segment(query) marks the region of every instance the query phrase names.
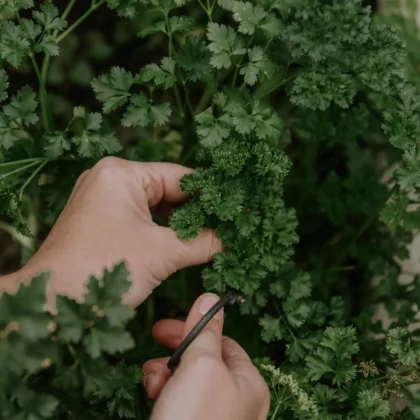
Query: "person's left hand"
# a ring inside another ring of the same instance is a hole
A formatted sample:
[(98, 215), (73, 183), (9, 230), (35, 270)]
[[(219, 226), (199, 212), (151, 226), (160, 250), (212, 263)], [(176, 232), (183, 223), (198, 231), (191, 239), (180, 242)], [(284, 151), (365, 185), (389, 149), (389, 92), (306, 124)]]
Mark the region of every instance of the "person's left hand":
[(132, 306), (139, 305), (169, 275), (182, 268), (207, 262), (218, 252), (222, 251), (222, 245), (213, 230), (203, 229), (197, 238), (187, 242), (179, 240), (175, 232), (168, 228), (157, 225), (152, 219), (151, 210), (165, 209), (188, 198), (180, 189), (180, 178), (194, 170), (179, 165), (166, 163), (140, 163), (114, 158), (105, 158), (80, 177), (64, 210), (45, 242), (26, 266), (18, 273), (0, 279), (0, 291), (17, 289), (17, 282), (11, 281), (10, 277), (24, 280), (43, 271), (52, 271), (51, 294), (64, 294), (81, 300), (85, 292), (85, 285), (90, 275), (101, 275), (105, 266), (109, 268), (119, 262), (126, 261), (131, 274), (132, 285), (124, 301)]

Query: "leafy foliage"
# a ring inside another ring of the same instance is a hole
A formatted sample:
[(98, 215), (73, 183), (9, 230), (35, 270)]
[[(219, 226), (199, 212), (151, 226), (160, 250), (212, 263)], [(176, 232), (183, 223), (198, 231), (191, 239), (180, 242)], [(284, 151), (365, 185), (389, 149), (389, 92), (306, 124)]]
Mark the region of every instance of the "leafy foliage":
[[(182, 178), (181, 187), (192, 199), (171, 213), (170, 225), (185, 241), (194, 238), (203, 227), (215, 228), (226, 249), (201, 271), (204, 288), (221, 294), (233, 288), (247, 297), (239, 310), (226, 318), (227, 330), (251, 353), (272, 391), (271, 419), (418, 419), (420, 398), (410, 387), (419, 383), (419, 334), (415, 327), (420, 289), (420, 275), (402, 284), (400, 261), (408, 257), (408, 246), (419, 226), (420, 154), (418, 143), (420, 116), (418, 36), (401, 31), (402, 24), (391, 27), (358, 0), (338, 1), (309, 0), (259, 1), (218, 0), (210, 2), (151, 0), (96, 0), (76, 13), (77, 1), (60, 11), (50, 1), (36, 5), (30, 0), (0, 1), (0, 57), (3, 63), (0, 72), (0, 210), (5, 228), (23, 243), (22, 262), (33, 253), (63, 208), (78, 175), (107, 154), (138, 161), (169, 160), (196, 167), (196, 172)], [(84, 303), (58, 296), (56, 315), (44, 312), (46, 275), (37, 276), (14, 296), (1, 297), (0, 332), (0, 418), (59, 419), (149, 418), (145, 393), (136, 387), (142, 376), (137, 366), (158, 352), (144, 330), (144, 322), (132, 321), (135, 312), (121, 303), (121, 297), (129, 288), (127, 269), (122, 264), (89, 281)], [(156, 319), (185, 312), (201, 289), (181, 272), (175, 282), (167, 281), (154, 295), (147, 311), (149, 324)], [(93, 62), (81, 61), (77, 89), (56, 68), (73, 68), (76, 40), (71, 36), (89, 31), (90, 15), (101, 14), (122, 30), (113, 38), (118, 55), (112, 55), (95, 30), (82, 49), (92, 49)], [(388, 323), (373, 320), (377, 304), (384, 308)], [(100, 8), (105, 4), (119, 16), (123, 21)], [(21, 79), (32, 68), (34, 78)], [(405, 397), (410, 405), (398, 407)], [(107, 57), (101, 66), (99, 56)]]

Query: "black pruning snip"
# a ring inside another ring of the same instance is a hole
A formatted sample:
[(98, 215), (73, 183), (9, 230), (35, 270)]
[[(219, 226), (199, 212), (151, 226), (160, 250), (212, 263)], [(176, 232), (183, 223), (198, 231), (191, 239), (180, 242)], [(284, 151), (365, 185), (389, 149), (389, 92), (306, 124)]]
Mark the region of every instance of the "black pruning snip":
[(167, 367), (171, 370), (172, 374), (178, 366), (181, 360), (183, 354), (192, 342), (199, 334), (211, 319), (223, 308), (228, 305), (232, 305), (236, 303), (242, 303), (244, 300), (242, 294), (236, 291), (232, 291), (219, 300), (201, 319), (194, 327), (191, 331), (181, 343), (167, 363)]

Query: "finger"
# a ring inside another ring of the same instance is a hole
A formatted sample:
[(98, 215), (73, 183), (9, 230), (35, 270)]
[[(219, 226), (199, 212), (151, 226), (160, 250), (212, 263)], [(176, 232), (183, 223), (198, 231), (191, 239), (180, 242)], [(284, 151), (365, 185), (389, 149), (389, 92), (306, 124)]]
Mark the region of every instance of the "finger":
[(171, 375), (171, 373), (167, 367), (167, 363), (170, 358), (162, 358), (154, 359), (147, 361), (143, 366), (142, 370), (144, 375), (143, 378), (143, 384), (146, 390), (148, 397), (153, 400), (158, 398), (161, 392)]
[(180, 182), (184, 175), (189, 174), (194, 172), (194, 170), (177, 164), (167, 163), (148, 163), (129, 162), (139, 182), (146, 193), (148, 201), (149, 207), (155, 207), (160, 201), (164, 200), (168, 202), (181, 202), (186, 200), (190, 195), (181, 191)]
[(254, 366), (250, 358), (244, 349), (235, 341), (227, 337), (223, 337), (222, 348), (222, 356), (225, 363), (229, 370), (234, 373), (239, 370), (247, 370), (251, 369), (253, 371)]
[(81, 188), (90, 172), (90, 170), (85, 170), (79, 177), (77, 180), (75, 185), (68, 200), (66, 204), (66, 206), (69, 206), (75, 195), (80, 189)]
[(159, 321), (154, 325), (152, 330), (152, 334), (155, 340), (164, 345), (172, 349), (176, 349), (180, 345), (182, 338), (185, 322), (183, 321), (167, 319)]
[(245, 400), (253, 400), (258, 402), (249, 409), (256, 410), (252, 418), (265, 419), (269, 410), (270, 404), (270, 394), (266, 383), (246, 352), (237, 342), (227, 337), (223, 337), (222, 354), (224, 362), (235, 378), (240, 391)]
[(168, 249), (167, 255), (171, 258), (173, 266), (178, 270), (188, 267), (206, 263), (212, 260), (215, 254), (223, 251), (223, 243), (216, 235), (216, 231), (212, 229), (202, 229), (196, 238), (186, 241), (182, 240), (177, 237), (177, 233), (168, 228), (167, 230), (168, 236), (168, 240), (165, 242)]
[[(221, 309), (207, 324), (204, 328), (191, 343), (183, 355), (182, 359), (186, 361), (195, 357), (209, 356), (221, 360), (222, 356), (222, 341), (223, 319), (223, 309)], [(188, 316), (185, 322), (184, 328), (182, 336), (182, 341), (187, 336), (194, 327), (219, 299), (219, 297), (210, 293), (206, 293), (198, 298), (192, 307)]]

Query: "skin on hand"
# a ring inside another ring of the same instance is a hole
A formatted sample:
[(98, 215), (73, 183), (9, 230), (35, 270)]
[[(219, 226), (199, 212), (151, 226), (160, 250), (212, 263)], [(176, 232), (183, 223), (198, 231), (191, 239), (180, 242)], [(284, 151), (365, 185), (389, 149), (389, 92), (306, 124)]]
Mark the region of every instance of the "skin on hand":
[[(222, 251), (222, 244), (213, 230), (203, 229), (197, 238), (190, 241), (181, 241), (173, 230), (153, 223), (151, 211), (166, 217), (170, 209), (189, 198), (180, 188), (180, 178), (194, 170), (179, 165), (166, 163), (141, 163), (106, 157), (80, 177), (60, 217), (42, 246), (25, 267), (16, 273), (0, 278), (0, 291), (16, 292), (20, 281), (27, 282), (31, 277), (44, 271), (50, 271), (52, 275), (48, 290), (50, 309), (54, 309), (54, 295), (61, 294), (81, 300), (85, 293), (85, 285), (90, 275), (101, 276), (104, 267), (112, 268), (118, 262), (125, 261), (131, 274), (132, 286), (124, 298), (126, 303), (136, 307), (169, 275), (182, 268), (211, 261), (215, 253)], [(194, 341), (184, 354), (181, 364), (172, 378), (166, 366), (168, 359), (156, 359), (145, 363), (146, 388), (150, 397), (155, 399), (160, 395), (151, 419), (157, 420), (172, 418), (211, 420), (264, 420), (268, 412), (270, 397), (265, 383), (243, 349), (232, 340), (222, 337), (223, 317), (220, 311)], [(186, 322), (165, 320), (155, 324), (154, 335), (157, 340), (171, 348), (176, 348), (184, 337), (215, 302), (218, 296), (207, 294), (195, 303)]]
[[(221, 310), (206, 326), (185, 352), (178, 367), (172, 376), (167, 367), (168, 358), (153, 359), (145, 363), (142, 370), (145, 374), (144, 384), (150, 398), (157, 400), (151, 420), (164, 420), (172, 418), (187, 420), (263, 420), (267, 418), (270, 404), (270, 395), (266, 384), (247, 354), (235, 341), (222, 336), (223, 322), (223, 313)], [(218, 299), (216, 295), (206, 294), (198, 299), (193, 306), (185, 323), (177, 320), (163, 320), (154, 325), (153, 334), (156, 340), (172, 349), (176, 348), (194, 326)]]
[(213, 230), (203, 229), (197, 238), (190, 241), (183, 241), (177, 238), (176, 232), (153, 222), (151, 210), (166, 216), (170, 208), (184, 201), (189, 197), (180, 190), (180, 178), (194, 170), (176, 164), (164, 163), (142, 163), (107, 157), (98, 162), (92, 169), (82, 174), (77, 182), (64, 210), (44, 243), (28, 264), (17, 273), (1, 278), (0, 291), (15, 292), (20, 281), (27, 281), (32, 276), (44, 271), (52, 271), (49, 294), (52, 300), (55, 294), (63, 294), (80, 300), (84, 296), (86, 283), (90, 275), (101, 275), (105, 266), (109, 268), (124, 260), (131, 274), (132, 285), (124, 299), (127, 304), (137, 306), (147, 298), (156, 286), (174, 272), (185, 267), (205, 263), (211, 260), (214, 254), (222, 250), (222, 245)]

